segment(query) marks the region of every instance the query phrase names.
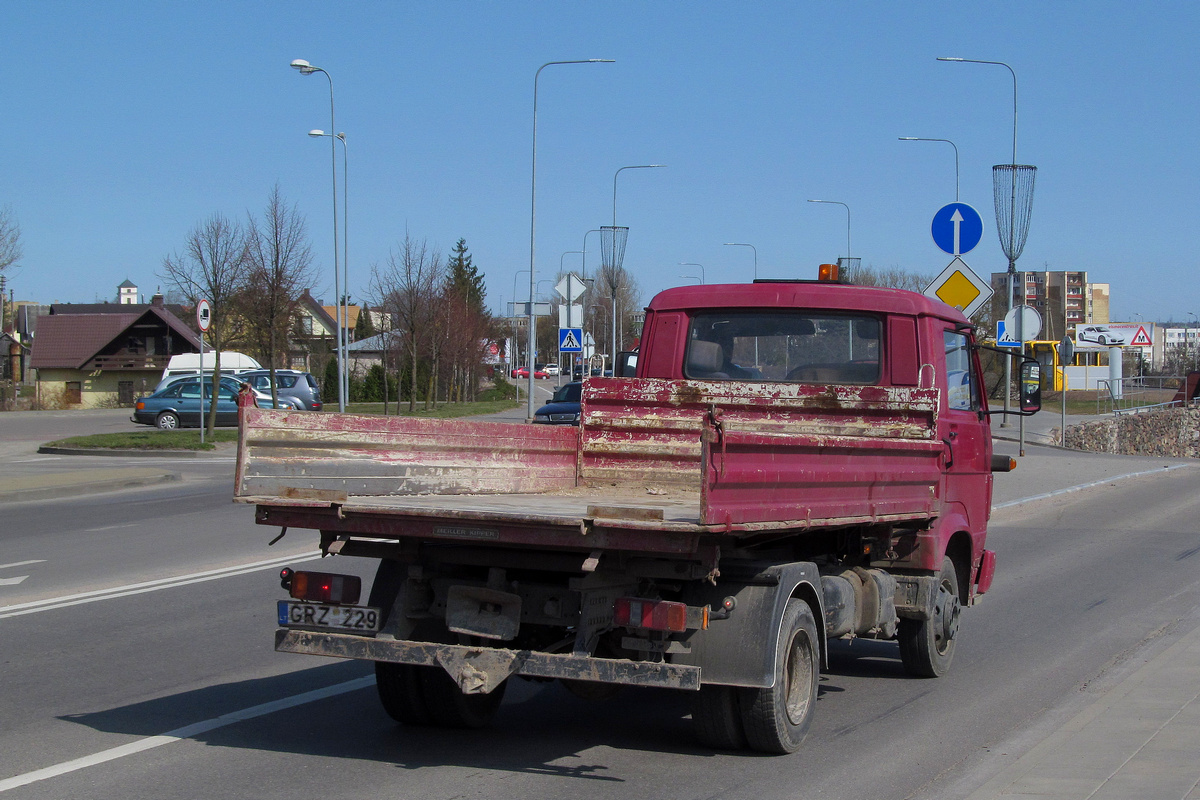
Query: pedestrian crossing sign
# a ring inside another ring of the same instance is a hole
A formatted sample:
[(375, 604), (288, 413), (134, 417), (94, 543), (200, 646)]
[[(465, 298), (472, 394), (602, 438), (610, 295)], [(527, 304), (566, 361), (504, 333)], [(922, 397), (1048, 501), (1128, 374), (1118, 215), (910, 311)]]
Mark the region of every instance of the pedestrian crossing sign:
[(559, 348), (560, 352), (570, 352), (577, 353), (582, 352), (582, 328), (560, 328), (559, 333)]

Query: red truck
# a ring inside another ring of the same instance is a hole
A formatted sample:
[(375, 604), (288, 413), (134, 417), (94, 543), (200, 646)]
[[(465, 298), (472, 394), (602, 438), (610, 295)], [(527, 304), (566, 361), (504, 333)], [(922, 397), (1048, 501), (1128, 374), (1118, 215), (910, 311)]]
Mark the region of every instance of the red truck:
[[(960, 312), (916, 293), (825, 282), (757, 281), (753, 284), (680, 287), (662, 292), (648, 306), (639, 353), (623, 355), (621, 377), (586, 380), (579, 427), (242, 410), (235, 500), (256, 505), (259, 525), (317, 530), (324, 554), (380, 559), (365, 603), (359, 577), (348, 574), (283, 570), (276, 650), (374, 661), (380, 699), (387, 713), (403, 724), (474, 727), (490, 722), (509, 679), (558, 679), (577, 694), (598, 698), (623, 685), (668, 687), (690, 692), (696, 736), (709, 746), (785, 753), (797, 750), (810, 725), (829, 639), (854, 636), (897, 640), (904, 668), (915, 677), (945, 674), (953, 657), (962, 611), (990, 587), (997, 561), (985, 544), (994, 471), (1011, 469), (1012, 459), (994, 457), (974, 327)], [(1022, 414), (1037, 410), (1037, 363), (1022, 363)]]

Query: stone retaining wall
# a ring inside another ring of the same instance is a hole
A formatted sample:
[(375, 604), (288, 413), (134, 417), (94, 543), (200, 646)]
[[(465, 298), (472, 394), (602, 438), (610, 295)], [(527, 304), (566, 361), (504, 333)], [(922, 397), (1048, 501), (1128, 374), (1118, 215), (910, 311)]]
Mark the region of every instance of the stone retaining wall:
[(1173, 408), (1159, 411), (1118, 415), (1109, 419), (1067, 426), (1065, 445), (1069, 448), (1093, 452), (1133, 455), (1200, 458), (1200, 408)]

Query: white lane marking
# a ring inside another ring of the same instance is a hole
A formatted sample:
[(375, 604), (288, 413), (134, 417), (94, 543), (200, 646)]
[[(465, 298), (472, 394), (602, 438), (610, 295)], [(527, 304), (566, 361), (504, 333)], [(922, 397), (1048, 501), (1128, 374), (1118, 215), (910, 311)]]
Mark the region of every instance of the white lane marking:
[(8, 586), (17, 585), (31, 576), (25, 575), (23, 576), (18, 576), (10, 578), (0, 578), (0, 586)]
[(193, 737), (233, 724), (371, 686), (376, 681), (372, 675), (251, 707), (179, 728), (160, 735), (148, 737), (97, 753), (6, 779), (0, 781), (0, 792), (59, 776), (149, 750), (157, 747)]
[(284, 557), (237, 566), (88, 592), (14, 605), (0, 606), (0, 619), (144, 593), (276, 568), (295, 562), (311, 561), (321, 558), (321, 551), (310, 551), (294, 556)]
[(1105, 478), (1088, 483), (1070, 487), (1038, 495), (1010, 501), (992, 506), (993, 511), (1022, 504), (1055, 497), (1074, 492), (1091, 488), (1112, 482), (1175, 470), (1193, 466), (1190, 464), (1176, 464), (1174, 465)]
[(88, 529), (81, 531), (85, 533), (96, 532), (100, 532), (109, 530), (120, 529), (135, 527), (141, 524), (143, 524), (139, 522), (132, 523), (118, 524)]
[(45, 563), (45, 559), (37, 559), (33, 560), (29, 560), (5, 564), (0, 564), (0, 569), (4, 569), (20, 567), (40, 563)]

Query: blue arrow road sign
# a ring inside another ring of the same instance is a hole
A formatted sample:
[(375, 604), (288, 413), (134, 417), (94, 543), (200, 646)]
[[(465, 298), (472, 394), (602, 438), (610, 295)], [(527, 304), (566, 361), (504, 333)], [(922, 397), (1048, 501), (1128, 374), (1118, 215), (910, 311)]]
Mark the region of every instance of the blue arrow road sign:
[(946, 252), (956, 256), (969, 252), (980, 242), (983, 232), (983, 222), (978, 212), (971, 206), (961, 203), (952, 203), (944, 206), (935, 213), (931, 226), (932, 237), (939, 248)]
[(560, 352), (582, 352), (582, 328), (559, 328), (559, 348)]

